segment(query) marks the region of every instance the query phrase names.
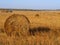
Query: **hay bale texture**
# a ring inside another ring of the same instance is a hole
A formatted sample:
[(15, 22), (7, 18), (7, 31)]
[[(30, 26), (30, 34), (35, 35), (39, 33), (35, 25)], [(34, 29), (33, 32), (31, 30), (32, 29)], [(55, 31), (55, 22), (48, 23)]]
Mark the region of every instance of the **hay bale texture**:
[(28, 32), (29, 28), (29, 21), (26, 16), (17, 14), (13, 14), (12, 16), (8, 17), (8, 19), (6, 19), (4, 27), (5, 29), (6, 34), (10, 36), (15, 35), (16, 36), (17, 35), (18, 36), (23, 35), (21, 36), (26, 36)]

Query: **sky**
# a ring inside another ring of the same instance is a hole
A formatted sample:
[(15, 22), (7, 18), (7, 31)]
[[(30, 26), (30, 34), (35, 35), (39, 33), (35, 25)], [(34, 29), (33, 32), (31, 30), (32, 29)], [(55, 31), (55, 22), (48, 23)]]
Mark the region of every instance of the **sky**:
[(16, 9), (60, 9), (60, 0), (0, 0), (0, 8), (6, 8), (11, 9), (9, 8)]

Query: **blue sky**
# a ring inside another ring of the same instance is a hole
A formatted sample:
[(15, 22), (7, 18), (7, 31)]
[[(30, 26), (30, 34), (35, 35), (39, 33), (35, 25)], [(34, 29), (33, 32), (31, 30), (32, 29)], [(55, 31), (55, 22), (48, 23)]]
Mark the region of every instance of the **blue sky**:
[(60, 9), (60, 0), (0, 0), (0, 8), (10, 8), (23, 9)]

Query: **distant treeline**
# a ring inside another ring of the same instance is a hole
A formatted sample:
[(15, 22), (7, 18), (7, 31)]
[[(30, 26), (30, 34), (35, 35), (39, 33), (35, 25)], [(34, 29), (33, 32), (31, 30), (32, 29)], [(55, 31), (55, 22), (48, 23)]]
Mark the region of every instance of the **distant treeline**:
[(8, 9), (0, 8), (0, 10), (10, 10), (21, 11), (60, 11), (60, 9)]

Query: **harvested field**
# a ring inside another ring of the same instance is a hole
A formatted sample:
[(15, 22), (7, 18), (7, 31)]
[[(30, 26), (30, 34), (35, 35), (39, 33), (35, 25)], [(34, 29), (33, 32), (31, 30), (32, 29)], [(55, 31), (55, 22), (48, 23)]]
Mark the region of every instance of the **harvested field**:
[(25, 11), (27, 10), (11, 10), (13, 11), (5, 10), (0, 10), (0, 45), (60, 45), (60, 11), (30, 11), (32, 10), (28, 11), (30, 10)]

